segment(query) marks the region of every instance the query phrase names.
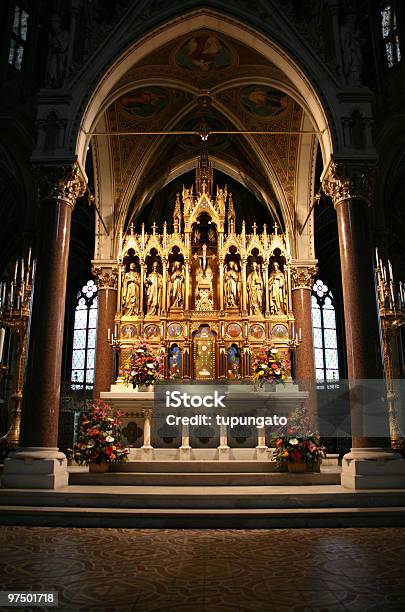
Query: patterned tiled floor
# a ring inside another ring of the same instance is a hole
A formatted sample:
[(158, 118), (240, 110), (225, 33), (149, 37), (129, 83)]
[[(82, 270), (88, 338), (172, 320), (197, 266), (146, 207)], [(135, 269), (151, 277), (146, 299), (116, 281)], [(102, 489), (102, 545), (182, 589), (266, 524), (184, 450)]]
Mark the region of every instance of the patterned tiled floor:
[(335, 611), (352, 610), (376, 612), (405, 610), (405, 529), (364, 529), (230, 530), (149, 530), (19, 527), (0, 527), (0, 585), (2, 589), (57, 590), (59, 594), (60, 610), (126, 612), (134, 611), (212, 612)]

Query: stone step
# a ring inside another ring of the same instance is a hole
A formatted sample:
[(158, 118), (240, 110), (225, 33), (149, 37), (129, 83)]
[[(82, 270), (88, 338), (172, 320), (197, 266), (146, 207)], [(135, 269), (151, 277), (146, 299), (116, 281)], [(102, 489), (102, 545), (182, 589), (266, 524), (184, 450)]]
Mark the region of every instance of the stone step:
[(405, 526), (405, 507), (366, 507), (314, 508), (262, 509), (258, 508), (244, 509), (196, 509), (192, 508), (178, 509), (144, 509), (100, 507), (96, 509), (90, 507), (18, 506), (10, 505), (0, 507), (0, 525), (7, 525), (82, 527), (149, 528), (199, 528), (218, 529), (222, 528), (247, 529), (291, 528), (354, 527), (382, 527)]
[(226, 509), (288, 509), (380, 507), (405, 507), (405, 490), (385, 489), (378, 489), (355, 491), (348, 490), (339, 485), (315, 485), (290, 487), (282, 486), (197, 486), (117, 486), (113, 487), (96, 485), (92, 486), (74, 485), (53, 490), (23, 489), (0, 489), (0, 509), (5, 506), (32, 506), (39, 507), (46, 506), (70, 508), (76, 507), (87, 508), (119, 508), (152, 510), (165, 509), (209, 509), (213, 510)]
[(288, 473), (242, 472), (214, 472), (210, 473), (202, 472), (197, 473), (189, 472), (110, 472), (102, 474), (82, 472), (71, 472), (69, 478), (69, 485), (133, 486), (265, 486), (283, 485), (287, 486), (318, 485), (340, 485), (340, 473), (336, 471), (317, 473), (293, 474)]
[(225, 473), (240, 473), (244, 472), (251, 473), (262, 473), (275, 472), (277, 463), (269, 461), (247, 460), (169, 460), (165, 461), (157, 460), (150, 461), (142, 460), (134, 460), (118, 464), (111, 464), (109, 472), (128, 472), (185, 473), (189, 472), (194, 473), (211, 473), (216, 472)]

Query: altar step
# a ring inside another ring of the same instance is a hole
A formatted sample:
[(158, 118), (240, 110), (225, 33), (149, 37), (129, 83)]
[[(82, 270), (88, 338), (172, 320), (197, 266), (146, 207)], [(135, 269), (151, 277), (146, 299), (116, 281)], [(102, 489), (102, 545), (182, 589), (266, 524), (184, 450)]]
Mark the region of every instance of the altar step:
[(0, 525), (35, 525), (92, 527), (149, 528), (263, 528), (377, 526), (405, 526), (405, 490), (378, 490), (353, 492), (336, 485), (322, 487), (306, 486), (286, 488), (282, 487), (142, 487), (133, 490), (126, 487), (100, 487), (71, 486), (53, 491), (25, 490), (0, 490)]
[(215, 486), (219, 487), (236, 486), (287, 486), (318, 485), (327, 485), (340, 484), (340, 473), (336, 471), (316, 473), (295, 474), (268, 472), (222, 472), (216, 471), (211, 473), (207, 472), (154, 472), (150, 471), (118, 472), (111, 472), (103, 474), (91, 473), (87, 472), (71, 472), (69, 478), (69, 485), (131, 486), (175, 486), (186, 487), (191, 486), (196, 487)]

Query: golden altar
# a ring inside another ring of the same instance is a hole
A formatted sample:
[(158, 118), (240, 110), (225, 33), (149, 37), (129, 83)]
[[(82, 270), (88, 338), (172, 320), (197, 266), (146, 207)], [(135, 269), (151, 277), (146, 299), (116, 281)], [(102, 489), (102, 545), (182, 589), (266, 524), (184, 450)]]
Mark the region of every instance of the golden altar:
[(213, 168), (208, 156), (201, 155), (196, 170), (195, 185), (177, 194), (171, 221), (165, 221), (160, 232), (154, 222), (148, 232), (143, 223), (138, 231), (132, 223), (127, 233), (120, 232), (117, 257), (118, 299), (113, 344), (119, 351), (119, 368), (124, 364), (135, 339), (142, 337), (147, 339), (153, 349), (166, 354), (165, 377), (169, 379), (191, 379), (202, 380), (251, 378), (254, 356), (266, 340), (271, 340), (285, 356), (299, 342), (294, 327), (291, 294), (291, 260), (288, 238), (275, 223), (271, 234), (265, 224), (260, 230), (254, 222), (250, 229), (236, 217), (232, 195), (225, 187), (214, 187)]

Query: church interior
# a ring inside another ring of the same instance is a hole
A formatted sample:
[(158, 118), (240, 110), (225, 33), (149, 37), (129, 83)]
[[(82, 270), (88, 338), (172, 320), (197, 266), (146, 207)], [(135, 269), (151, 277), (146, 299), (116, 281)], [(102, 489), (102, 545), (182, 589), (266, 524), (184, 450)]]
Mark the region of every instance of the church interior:
[[(399, 0), (286, 0), (255, 3), (187, 0), (169, 3), (156, 0), (4, 0), (0, 7), (0, 355), (0, 608), (7, 605), (6, 591), (54, 593), (62, 610), (400, 610), (405, 604), (401, 550), (405, 540), (405, 283), (405, 115), (405, 8)], [(193, 423), (189, 404), (178, 420), (169, 421), (168, 399), (196, 394), (207, 411), (206, 421)], [(203, 398), (226, 398), (217, 414)], [(35, 558), (26, 566), (26, 551)]]

